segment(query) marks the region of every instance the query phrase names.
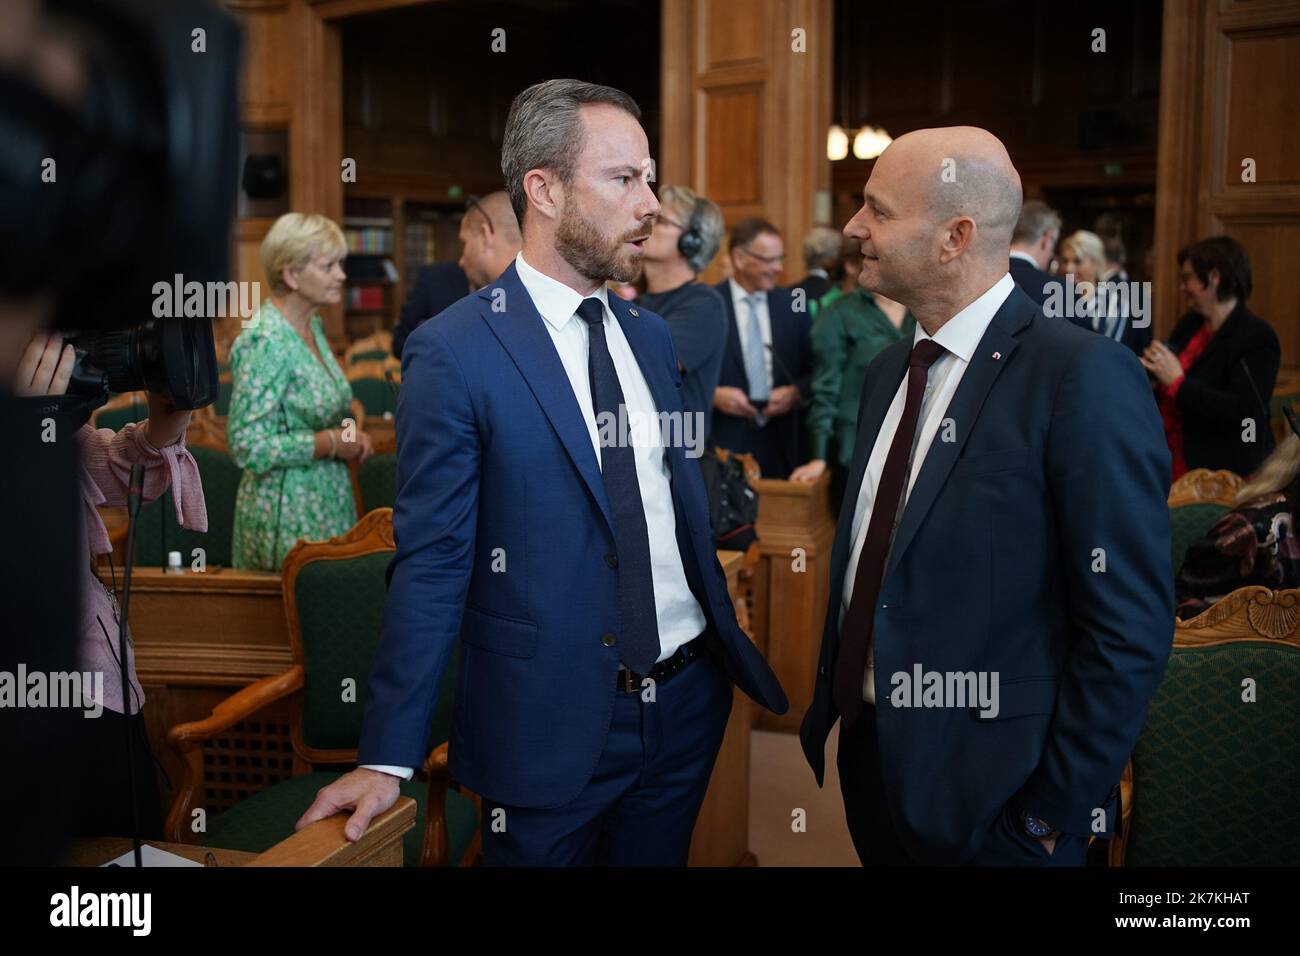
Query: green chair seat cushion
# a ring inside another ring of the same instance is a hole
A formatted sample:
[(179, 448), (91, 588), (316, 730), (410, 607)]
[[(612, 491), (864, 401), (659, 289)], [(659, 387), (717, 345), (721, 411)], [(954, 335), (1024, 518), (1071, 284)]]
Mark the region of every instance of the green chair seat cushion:
[(1172, 543), (1172, 561), (1175, 574), (1181, 569), (1187, 551), (1192, 544), (1204, 537), (1223, 515), (1227, 514), (1231, 509), (1224, 505), (1212, 503), (1198, 503), (1179, 506), (1169, 509)]
[[(1199, 648), (1174, 648), (1163, 682), (1149, 706), (1146, 724), (1133, 753), (1134, 795), (1126, 849), (1126, 866), (1180, 866), (1293, 865), (1300, 859), (1300, 816), (1294, 809), (1300, 789), (1300, 650), (1284, 645), (1251, 641)], [(1244, 702), (1244, 679), (1254, 680), (1256, 702)]]
[[(201, 845), (259, 853), (264, 851), (294, 834), (294, 824), (311, 804), (319, 790), (340, 777), (343, 773), (318, 771), (284, 781), (263, 790), (209, 820), (207, 832), (200, 835)], [(472, 801), (457, 791), (449, 790), (446, 797), (446, 812), (449, 842), (449, 865), (457, 865), (467, 850), (477, 827), (476, 809)], [(401, 794), (415, 799), (417, 806), (415, 826), (405, 834), (403, 841), (404, 866), (418, 866), (422, 848), (425, 820), (427, 785), (415, 779), (400, 784)]]

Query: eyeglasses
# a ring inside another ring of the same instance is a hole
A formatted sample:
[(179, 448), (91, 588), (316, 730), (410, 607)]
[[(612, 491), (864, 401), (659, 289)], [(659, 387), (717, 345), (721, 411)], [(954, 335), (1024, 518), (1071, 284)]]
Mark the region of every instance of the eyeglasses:
[(741, 245), (740, 250), (755, 259), (766, 264), (779, 264), (785, 262), (785, 255), (783, 254), (768, 257), (760, 255)]
[(467, 214), (471, 211), (476, 210), (483, 216), (489, 228), (489, 233), (494, 233), (494, 226), (491, 218), (480, 204), (479, 197), (473, 195), (469, 195), (466, 200), (465, 213)]

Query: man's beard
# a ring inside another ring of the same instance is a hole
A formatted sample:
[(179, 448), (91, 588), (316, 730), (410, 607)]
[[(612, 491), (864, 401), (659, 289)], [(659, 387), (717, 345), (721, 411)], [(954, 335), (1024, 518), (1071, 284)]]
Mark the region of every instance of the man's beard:
[(648, 220), (637, 229), (611, 240), (581, 214), (575, 204), (568, 204), (565, 209), (556, 234), (556, 248), (563, 258), (581, 275), (594, 282), (612, 280), (622, 283), (632, 283), (641, 276), (644, 254), (626, 251), (623, 243), (633, 239), (648, 237), (654, 220)]

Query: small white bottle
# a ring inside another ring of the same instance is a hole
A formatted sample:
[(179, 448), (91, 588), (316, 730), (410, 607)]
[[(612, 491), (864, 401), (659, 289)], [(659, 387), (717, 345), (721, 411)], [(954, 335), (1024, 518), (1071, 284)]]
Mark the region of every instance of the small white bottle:
[(174, 574), (184, 574), (184, 569), (182, 563), (182, 553), (179, 551), (170, 551), (168, 554), (168, 565), (165, 573)]

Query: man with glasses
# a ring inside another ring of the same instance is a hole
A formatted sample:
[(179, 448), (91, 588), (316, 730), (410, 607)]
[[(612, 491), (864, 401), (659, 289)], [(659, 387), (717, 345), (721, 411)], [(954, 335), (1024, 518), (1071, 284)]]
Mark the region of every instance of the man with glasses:
[(797, 409), (802, 398), (809, 394), (812, 368), (809, 313), (794, 311), (791, 291), (775, 286), (784, 266), (784, 245), (776, 226), (761, 218), (749, 218), (733, 226), (728, 246), (733, 276), (717, 286), (728, 309), (728, 341), (718, 388), (714, 395), (713, 443), (730, 451), (754, 454), (764, 478), (786, 479), (801, 460)]

